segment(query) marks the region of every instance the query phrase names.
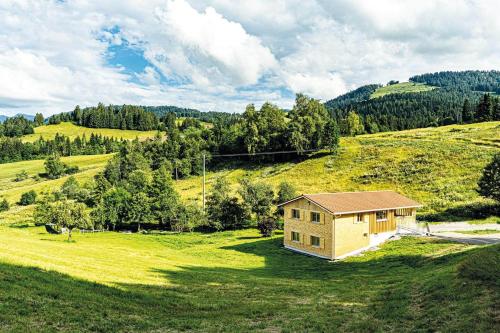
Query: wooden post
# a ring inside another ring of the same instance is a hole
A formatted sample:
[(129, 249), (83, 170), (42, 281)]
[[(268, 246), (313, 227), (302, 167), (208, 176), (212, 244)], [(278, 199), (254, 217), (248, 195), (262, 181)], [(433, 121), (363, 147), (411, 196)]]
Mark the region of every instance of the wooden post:
[(206, 192), (205, 185), (205, 172), (206, 156), (207, 155), (203, 154), (203, 179), (202, 196), (202, 200), (203, 210), (205, 213), (205, 190)]

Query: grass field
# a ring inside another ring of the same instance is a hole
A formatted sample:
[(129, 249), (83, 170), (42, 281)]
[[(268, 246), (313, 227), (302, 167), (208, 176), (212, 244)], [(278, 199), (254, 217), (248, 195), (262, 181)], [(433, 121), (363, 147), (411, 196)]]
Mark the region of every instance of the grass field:
[(380, 87), (372, 93), (370, 97), (371, 99), (380, 97), (391, 94), (410, 93), (429, 91), (430, 90), (435, 89), (435, 87), (429, 86), (425, 84), (421, 83), (406, 82)]
[(3, 331), (61, 331), (65, 332), (88, 331), (99, 332), (166, 331), (240, 332), (244, 331), (283, 332), (331, 331), (340, 332), (425, 332), (432, 331), (455, 332), (492, 332), (498, 329), (498, 287), (489, 280), (467, 279), (457, 275), (457, 266), (472, 254), (483, 250), (472, 246), (428, 239), (408, 238), (387, 243), (380, 250), (336, 263), (292, 253), (281, 247), (282, 235), (263, 240), (254, 229), (210, 234), (199, 233), (159, 235), (123, 234), (116, 233), (76, 234), (74, 244), (64, 241), (65, 235), (49, 235), (41, 228), (4, 225), (0, 226), (0, 320)]
[(156, 135), (157, 131), (148, 131), (126, 130), (102, 128), (91, 128), (74, 125), (73, 123), (67, 122), (63, 122), (56, 125), (46, 125), (34, 128), (35, 133), (33, 134), (23, 136), (22, 140), (25, 142), (32, 142), (42, 137), (45, 139), (53, 139), (57, 133), (67, 136), (72, 140), (78, 136), (82, 137), (84, 134), (88, 140), (92, 133), (101, 135), (107, 137), (112, 137), (118, 139), (123, 139), (132, 140), (136, 138), (143, 140), (148, 138), (152, 138)]

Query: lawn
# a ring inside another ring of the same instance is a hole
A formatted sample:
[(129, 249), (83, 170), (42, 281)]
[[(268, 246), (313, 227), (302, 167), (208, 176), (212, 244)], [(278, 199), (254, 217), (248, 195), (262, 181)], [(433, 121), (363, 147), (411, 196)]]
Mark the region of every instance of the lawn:
[(371, 94), (370, 99), (381, 97), (389, 94), (414, 93), (423, 92), (435, 89), (435, 87), (429, 86), (423, 83), (403, 82), (395, 84), (381, 87), (376, 90)]
[(498, 286), (484, 278), (474, 279), (457, 276), (457, 267), (472, 254), (484, 250), (477, 247), (423, 238), (407, 238), (387, 243), (380, 250), (336, 263), (289, 252), (281, 247), (282, 235), (269, 239), (260, 238), (255, 229), (208, 234), (199, 233), (154, 235), (108, 233), (76, 234), (74, 243), (67, 243), (64, 235), (48, 235), (43, 228), (4, 224), (0, 228), (0, 319), (3, 331), (95, 331), (99, 332), (172, 331), (234, 332), (251, 331), (405, 332), (427, 331), (460, 332), (498, 332)]
[(126, 130), (102, 128), (91, 128), (74, 125), (73, 123), (67, 122), (62, 122), (59, 124), (47, 125), (39, 126), (34, 129), (35, 133), (33, 134), (23, 136), (22, 139), (25, 142), (32, 142), (42, 137), (45, 139), (53, 139), (57, 133), (67, 136), (72, 140), (78, 136), (82, 137), (84, 134), (88, 140), (92, 133), (101, 135), (107, 137), (112, 137), (118, 139), (123, 139), (132, 140), (136, 138), (143, 140), (149, 138), (153, 138), (157, 133), (157, 131), (148, 131)]

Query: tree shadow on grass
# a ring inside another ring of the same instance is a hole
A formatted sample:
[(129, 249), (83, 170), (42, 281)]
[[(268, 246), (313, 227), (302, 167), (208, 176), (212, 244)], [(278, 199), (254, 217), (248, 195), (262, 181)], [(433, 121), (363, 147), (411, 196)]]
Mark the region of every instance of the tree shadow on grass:
[[(334, 263), (294, 253), (282, 248), (280, 238), (259, 240), (222, 248), (228, 251), (250, 254), (265, 259), (263, 264), (238, 269), (239, 262), (228, 263), (227, 267), (193, 266), (180, 266), (172, 270), (154, 270), (166, 277), (166, 287), (140, 284), (122, 284), (112, 287), (81, 280), (60, 273), (0, 263), (0, 319), (4, 328), (13, 331), (47, 330), (108, 332), (113, 331), (226, 331), (230, 332), (258, 330), (319, 331), (382, 331), (388, 329), (395, 331), (433, 330), (445, 330), (460, 312), (456, 305), (452, 316), (447, 312), (448, 320), (425, 322), (428, 306), (444, 306), (453, 291), (455, 299), (460, 297), (462, 291), (455, 288), (453, 268), (468, 253), (453, 253), (434, 258), (423, 255), (420, 246), (425, 246), (426, 242), (413, 242), (414, 250), (403, 251), (399, 254), (393, 250), (382, 256), (370, 256), (364, 260)], [(414, 291), (423, 294), (416, 298), (424, 300), (418, 313), (414, 313)], [(432, 284), (441, 294), (432, 290), (426, 295), (429, 279), (437, 279)], [(437, 240), (431, 243), (437, 246), (451, 243)], [(432, 297), (436, 295), (442, 295), (433, 305)], [(469, 321), (477, 325), (477, 319)]]

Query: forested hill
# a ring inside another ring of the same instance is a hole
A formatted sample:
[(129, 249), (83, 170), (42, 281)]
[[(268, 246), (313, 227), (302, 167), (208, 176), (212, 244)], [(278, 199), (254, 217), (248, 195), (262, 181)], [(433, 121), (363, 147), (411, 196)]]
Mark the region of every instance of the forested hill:
[[(464, 112), (472, 113), (473, 119), (476, 108), (485, 93), (500, 93), (500, 71), (466, 71), (462, 72), (445, 72), (417, 75), (410, 78), (410, 83), (400, 83), (392, 81), (385, 87), (374, 84), (363, 86), (346, 94), (326, 102), (325, 105), (340, 124), (346, 121), (350, 113), (355, 112), (359, 117), (366, 132), (372, 133), (380, 131), (399, 130), (474, 121), (469, 114), (464, 116)], [(491, 113), (496, 114), (495, 108), (498, 108), (497, 98), (492, 98)]]
[(446, 71), (444, 72), (432, 73), (413, 76), (409, 80), (412, 82), (418, 82), (439, 87), (446, 87), (464, 91), (470, 90), (484, 92), (490, 92), (500, 94), (500, 71), (468, 71), (458, 72)]

